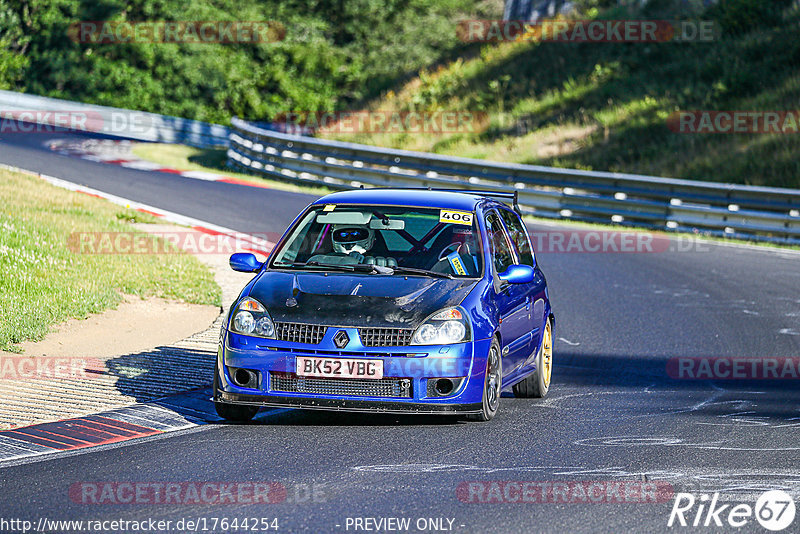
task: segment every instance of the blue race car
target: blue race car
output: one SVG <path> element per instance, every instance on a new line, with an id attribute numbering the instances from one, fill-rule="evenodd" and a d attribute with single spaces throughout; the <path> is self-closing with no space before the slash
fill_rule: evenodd
<path id="1" fill-rule="evenodd" d="M 263 265 L 251 254 L 242 253 L 231 255 L 230 264 L 235 271 L 256 273 L 235 302 L 222 329 L 212 395 L 218 415 L 228 420 L 249 421 L 262 405 L 349 411 L 462 414 L 473 420 L 489 421 L 498 411 L 501 389 L 512 385 L 515 396 L 544 397 L 551 381 L 554 319 L 544 275 L 539 268 L 514 195 L 490 192 L 395 189 L 363 189 L 330 194 L 309 205 L 290 226 Z M 514 198 L 513 209 L 497 198 Z"/>

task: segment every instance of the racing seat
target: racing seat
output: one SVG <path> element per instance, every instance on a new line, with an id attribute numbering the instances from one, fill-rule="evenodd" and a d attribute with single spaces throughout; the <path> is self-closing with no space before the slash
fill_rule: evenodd
<path id="1" fill-rule="evenodd" d="M 469 276 L 476 276 L 480 270 L 478 266 L 477 257 L 478 250 L 475 238 L 470 230 L 465 230 L 457 229 L 451 226 L 450 228 L 442 232 L 434 241 L 429 249 L 435 254 L 439 254 L 443 251 L 449 252 L 442 260 L 437 262 L 430 270 L 451 274 L 455 271 L 448 257 L 454 255 L 460 258 L 461 264 Z M 448 246 L 452 247 L 447 251 Z"/>

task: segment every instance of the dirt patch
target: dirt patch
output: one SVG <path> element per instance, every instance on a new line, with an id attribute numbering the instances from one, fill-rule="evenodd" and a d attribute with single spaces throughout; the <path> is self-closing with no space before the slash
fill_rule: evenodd
<path id="1" fill-rule="evenodd" d="M 206 305 L 189 304 L 158 298 L 143 299 L 126 295 L 124 300 L 117 308 L 93 315 L 83 320 L 72 319 L 55 327 L 54 331 L 38 342 L 25 342 L 19 345 L 26 356 L 85 357 L 105 358 L 138 352 L 164 345 L 169 345 L 208 328 L 220 313 L 219 307 Z"/>
<path id="2" fill-rule="evenodd" d="M 576 151 L 581 147 L 581 142 L 586 139 L 596 131 L 598 127 L 593 126 L 566 126 L 549 132 L 543 135 L 537 147 L 537 156 L 541 158 L 557 157 L 571 154 Z"/>

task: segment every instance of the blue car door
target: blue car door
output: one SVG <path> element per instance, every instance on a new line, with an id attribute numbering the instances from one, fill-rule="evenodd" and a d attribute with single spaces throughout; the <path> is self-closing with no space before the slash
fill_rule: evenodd
<path id="1" fill-rule="evenodd" d="M 545 321 L 546 283 L 545 277 L 537 265 L 535 256 L 527 230 L 524 224 L 516 213 L 507 209 L 499 209 L 498 211 L 504 223 L 515 250 L 519 263 L 533 267 L 535 274 L 534 279 L 531 283 L 519 285 L 521 291 L 525 291 L 531 307 L 528 328 L 531 334 L 527 360 L 532 361 L 540 345 L 543 326 Z"/>
<path id="2" fill-rule="evenodd" d="M 504 377 L 509 375 L 526 361 L 529 354 L 531 329 L 530 324 L 531 303 L 527 284 L 511 284 L 500 280 L 499 275 L 517 262 L 510 239 L 497 212 L 493 210 L 486 215 L 486 227 L 490 248 L 494 281 L 495 301 L 500 317 L 499 331 L 502 341 L 502 363 Z"/>

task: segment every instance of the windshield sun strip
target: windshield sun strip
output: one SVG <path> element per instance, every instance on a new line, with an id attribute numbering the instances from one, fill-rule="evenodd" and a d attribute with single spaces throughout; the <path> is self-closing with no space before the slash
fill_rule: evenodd
<path id="1" fill-rule="evenodd" d="M 318 211 L 326 205 L 316 203 L 309 206 L 302 215 L 298 216 L 290 228 L 285 232 L 284 236 L 277 244 L 281 247 L 276 246 L 271 255 L 266 269 L 285 270 L 293 271 L 297 270 L 292 264 L 281 264 L 276 262 L 279 253 L 283 252 L 288 240 L 310 213 L 314 211 Z M 454 277 L 454 279 L 476 279 L 482 277 L 485 266 L 485 253 L 482 235 L 480 230 L 481 226 L 476 216 L 475 225 L 480 256 L 477 267 L 478 273 L 474 276 L 464 276 Z M 371 210 L 379 219 L 387 216 L 373 208 L 377 206 L 356 204 L 336 204 L 336 206 L 346 209 L 354 209 Z M 435 211 L 449 208 L 430 207 L 406 205 L 387 205 L 376 207 L 393 209 L 402 208 L 424 211 L 429 210 Z M 439 221 L 418 243 L 422 245 L 425 239 L 431 239 L 429 234 L 435 230 L 441 230 L 445 225 Z M 471 209 L 463 210 L 475 213 L 481 201 Z M 369 274 L 364 272 L 354 271 L 354 273 Z M 415 244 L 409 252 L 415 250 Z M 408 235 L 413 239 L 413 235 Z"/>

